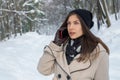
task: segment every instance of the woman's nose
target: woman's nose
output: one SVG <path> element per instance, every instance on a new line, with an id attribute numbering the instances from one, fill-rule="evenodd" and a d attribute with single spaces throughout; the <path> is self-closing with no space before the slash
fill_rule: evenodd
<path id="1" fill-rule="evenodd" d="M 74 25 L 72 23 L 71 25 L 70 23 L 69 28 L 72 29 Z"/>

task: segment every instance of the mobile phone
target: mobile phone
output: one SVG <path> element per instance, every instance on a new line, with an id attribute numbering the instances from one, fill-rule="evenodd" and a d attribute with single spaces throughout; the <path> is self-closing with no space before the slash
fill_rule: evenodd
<path id="1" fill-rule="evenodd" d="M 66 28 L 62 29 L 60 29 L 59 32 L 59 38 L 62 39 L 68 37 L 68 32 Z"/>

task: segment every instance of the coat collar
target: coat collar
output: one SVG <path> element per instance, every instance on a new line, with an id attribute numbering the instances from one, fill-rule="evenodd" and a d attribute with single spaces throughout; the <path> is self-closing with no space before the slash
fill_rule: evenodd
<path id="1" fill-rule="evenodd" d="M 81 55 L 79 53 L 74 59 L 69 66 L 69 69 L 70 73 L 74 73 L 75 72 L 84 70 L 88 69 L 91 65 L 91 61 L 89 60 L 85 62 L 80 61 L 82 62 L 78 62 L 77 58 Z"/>
<path id="2" fill-rule="evenodd" d="M 66 45 L 65 45 L 63 50 L 59 56 L 59 58 L 58 56 L 56 60 L 57 62 L 65 72 L 69 75 L 74 72 L 75 72 L 87 69 L 91 66 L 91 63 L 89 59 L 88 61 L 84 63 L 85 62 L 78 62 L 77 59 L 80 55 L 80 54 L 77 55 L 71 63 L 69 66 L 67 63 L 65 52 L 66 51 L 65 47 L 66 49 Z"/>
<path id="3" fill-rule="evenodd" d="M 87 62 L 79 62 L 77 61 L 77 57 L 81 56 L 79 55 L 77 55 L 73 61 L 72 61 L 70 65 L 67 64 L 66 57 L 64 53 L 62 56 L 62 52 L 60 56 L 59 54 L 59 56 L 56 60 L 60 67 L 69 75 L 72 73 L 79 71 L 81 71 L 87 69 L 91 66 L 91 63 L 89 59 Z"/>

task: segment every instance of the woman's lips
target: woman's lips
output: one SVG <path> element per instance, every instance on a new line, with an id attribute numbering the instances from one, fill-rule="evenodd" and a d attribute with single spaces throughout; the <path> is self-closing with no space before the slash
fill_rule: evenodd
<path id="1" fill-rule="evenodd" d="M 74 32 L 71 32 L 69 33 L 71 37 L 72 36 L 76 33 Z"/>

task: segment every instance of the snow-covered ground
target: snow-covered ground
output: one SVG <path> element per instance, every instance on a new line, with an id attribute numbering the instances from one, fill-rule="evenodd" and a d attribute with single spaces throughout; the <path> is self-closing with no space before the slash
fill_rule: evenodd
<path id="1" fill-rule="evenodd" d="M 38 73 L 37 68 L 38 61 L 41 56 L 43 53 L 43 49 L 46 44 L 50 44 L 49 43 L 54 37 L 55 36 L 38 35 L 38 34 L 34 32 L 30 32 L 16 38 L 13 38 L 9 40 L 0 42 L 0 80 L 52 80 L 52 76 L 54 75 L 48 76 L 44 76 Z M 96 32 L 96 31 L 93 27 L 92 31 L 98 36 L 109 46 L 110 50 L 110 80 L 120 80 L 120 75 L 119 77 L 120 71 L 120 62 L 119 64 L 120 58 L 120 38 L 120 19 L 119 21 L 112 23 L 112 25 L 111 27 L 107 29 L 103 27 L 99 32 Z"/>

